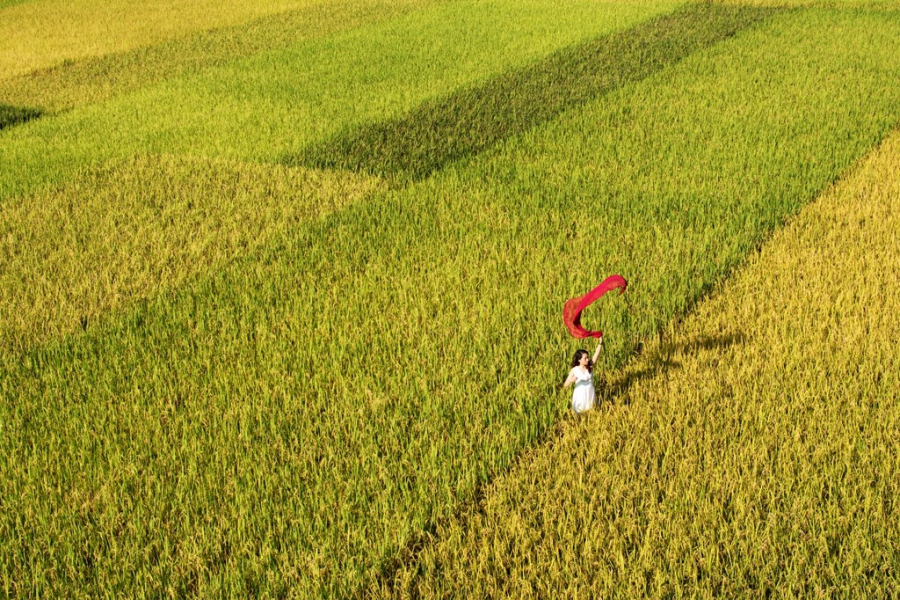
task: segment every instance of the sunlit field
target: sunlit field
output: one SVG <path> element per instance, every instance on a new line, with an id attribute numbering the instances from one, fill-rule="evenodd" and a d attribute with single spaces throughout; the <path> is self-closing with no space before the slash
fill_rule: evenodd
<path id="1" fill-rule="evenodd" d="M 898 331 L 890 317 L 900 264 L 895 241 L 900 108 L 900 12 L 889 5 L 799 4 L 789 7 L 715 3 L 473 0 L 228 3 L 208 19 L 206 5 L 31 2 L 0 4 L 0 30 L 11 14 L 51 20 L 66 33 L 51 43 L 19 27 L 39 66 L 8 70 L 0 83 L 0 477 L 0 587 L 9 597 L 260 597 L 692 595 L 900 593 L 895 509 Z M 629 279 L 629 292 L 584 314 L 608 333 L 598 369 L 600 404 L 592 414 L 576 419 L 559 387 L 578 343 L 561 325 L 562 304 L 615 272 Z M 93 48 L 77 32 L 101 26 L 94 11 L 119 11 L 114 36 Z M 0 44 L 0 59 L 16 63 L 15 52 Z"/>
<path id="2" fill-rule="evenodd" d="M 562 420 L 544 445 L 524 454 L 516 466 L 488 487 L 481 502 L 438 528 L 429 545 L 395 577 L 398 596 L 547 597 L 796 596 L 891 598 L 900 594 L 900 477 L 898 429 L 900 425 L 900 323 L 894 316 L 900 309 L 900 135 L 894 133 L 884 145 L 799 214 L 689 317 L 674 321 L 627 366 L 607 375 L 603 409 L 587 418 Z"/>
<path id="3" fill-rule="evenodd" d="M 356 175 L 272 167 L 255 163 L 163 157 L 140 158 L 111 164 L 60 189 L 38 195 L 26 204 L 7 207 L 0 228 L 0 255 L 5 266 L 0 276 L 0 348 L 21 350 L 81 328 L 123 303 L 182 285 L 192 276 L 205 273 L 279 236 L 301 222 L 340 209 L 381 187 L 375 179 Z"/>
<path id="4" fill-rule="evenodd" d="M 169 0 L 147 0 L 137 3 L 120 0 L 27 0 L 0 4 L 3 11 L 0 21 L 0 80 L 56 66 L 63 62 L 104 55 L 162 42 L 191 33 L 242 23 L 270 15 L 328 4 L 326 0 L 269 0 L 250 2 L 195 0 L 184 2 Z M 375 4 L 378 0 L 357 0 L 357 3 Z"/>
<path id="5" fill-rule="evenodd" d="M 276 13 L 236 24 L 215 26 L 214 21 L 203 21 L 204 29 L 177 34 L 153 44 L 140 44 L 132 48 L 120 48 L 114 45 L 97 47 L 98 53 L 76 59 L 73 51 L 78 49 L 73 40 L 64 40 L 60 48 L 68 52 L 62 62 L 52 62 L 58 38 L 36 59 L 52 65 L 14 75 L 16 67 L 0 79 L 0 102 L 17 106 L 37 107 L 47 112 L 56 112 L 122 95 L 157 82 L 227 63 L 236 59 L 290 46 L 308 40 L 319 39 L 341 31 L 398 17 L 437 2 L 430 0 L 350 0 L 340 3 L 321 1 L 299 3 L 297 8 L 287 10 L 287 3 Z M 159 10 L 176 26 L 185 24 L 175 8 L 196 8 L 203 3 L 168 3 Z M 124 4 L 116 9 L 122 13 L 111 21 L 105 21 L 106 26 L 114 28 L 121 24 L 120 16 L 135 19 L 145 5 Z M 258 9 L 266 4 L 234 4 L 231 8 L 241 11 Z M 70 19 L 60 30 L 80 33 L 81 28 Z M 101 3 L 92 3 L 92 10 L 110 9 Z M 94 42 L 107 39 L 115 41 L 119 38 L 114 34 L 109 38 L 89 38 Z M 142 28 L 142 32 L 161 34 L 159 30 Z M 146 23 L 137 18 L 134 25 L 144 27 Z M 45 24 L 42 16 L 35 24 Z"/>
<path id="6" fill-rule="evenodd" d="M 524 11 L 519 2 L 464 1 L 443 3 L 399 18 L 320 39 L 308 40 L 169 79 L 119 97 L 74 109 L 53 119 L 37 119 L 4 132 L 0 161 L 19 167 L 0 172 L 0 206 L 45 184 L 62 185 L 80 168 L 140 153 L 177 153 L 275 162 L 339 131 L 400 114 L 427 100 L 447 94 L 459 86 L 474 85 L 493 75 L 582 40 L 628 26 L 671 8 L 672 3 L 619 5 L 585 0 L 570 3 L 562 10 L 548 2 L 531 2 Z"/>

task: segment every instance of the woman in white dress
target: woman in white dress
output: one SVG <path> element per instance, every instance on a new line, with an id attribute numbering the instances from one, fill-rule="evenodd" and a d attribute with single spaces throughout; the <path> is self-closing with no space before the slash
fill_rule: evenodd
<path id="1" fill-rule="evenodd" d="M 572 367 L 564 384 L 563 388 L 575 384 L 572 401 L 572 408 L 578 415 L 594 408 L 595 398 L 595 391 L 592 372 L 593 367 L 597 360 L 603 343 L 602 335 L 592 359 L 585 349 L 579 349 L 575 354 L 571 363 Z"/>

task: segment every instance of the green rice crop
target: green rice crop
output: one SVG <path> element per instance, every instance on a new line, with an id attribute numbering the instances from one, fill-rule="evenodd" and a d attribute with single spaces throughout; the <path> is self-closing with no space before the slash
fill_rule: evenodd
<path id="1" fill-rule="evenodd" d="M 12 196 L 26 194 L 47 184 L 59 185 L 82 168 L 137 154 L 181 153 L 224 158 L 274 161 L 354 125 L 402 114 L 423 101 L 481 81 L 505 69 L 525 65 L 562 47 L 629 26 L 673 7 L 672 1 L 627 4 L 581 0 L 560 4 L 547 0 L 486 2 L 482 0 L 466 0 L 433 6 L 389 21 L 238 60 L 196 74 L 175 78 L 111 100 L 75 109 L 52 119 L 42 119 L 1 132 L 0 164 L 16 164 L 18 168 L 0 171 L 0 207 Z"/>
<path id="2" fill-rule="evenodd" d="M 401 190 L 389 190 L 297 227 L 224 268 L 177 290 L 147 298 L 79 333 L 54 341 L 5 363 L 0 381 L 0 479 L 6 492 L 0 514 L 0 569 L 4 588 L 16 595 L 98 594 L 235 596 L 350 595 L 391 578 L 397 559 L 546 432 L 567 408 L 555 391 L 574 346 L 558 317 L 564 298 L 584 291 L 609 272 L 622 272 L 632 283 L 629 293 L 602 312 L 610 346 L 602 367 L 613 368 L 724 277 L 769 233 L 881 140 L 899 116 L 900 18 L 889 14 L 816 10 L 786 13 L 515 138 Z"/>
<path id="3" fill-rule="evenodd" d="M 434 3 L 429 0 L 393 0 L 388 3 L 369 0 L 348 0 L 341 2 L 314 3 L 308 6 L 257 19 L 251 22 L 199 32 L 150 45 L 75 61 L 68 61 L 56 66 L 6 79 L 0 78 L 0 100 L 13 104 L 40 106 L 48 111 L 59 111 L 121 95 L 162 80 L 226 63 L 231 60 L 333 34 L 341 31 L 397 16 Z"/>
<path id="4" fill-rule="evenodd" d="M 182 285 L 194 275 L 219 267 L 280 235 L 299 222 L 341 209 L 380 187 L 374 179 L 345 173 L 325 173 L 267 165 L 163 156 L 133 159 L 112 164 L 85 175 L 58 190 L 42 193 L 26 204 L 5 208 L 0 230 L 0 351 L 15 353 L 52 337 L 86 327 L 100 316 L 132 300 Z"/>
<path id="5" fill-rule="evenodd" d="M 654 19 L 623 32 L 588 42 L 576 48 L 568 48 L 523 69 L 506 73 L 477 88 L 464 90 L 426 104 L 398 118 L 345 132 L 340 136 L 308 149 L 297 158 L 287 158 L 289 165 L 297 162 L 317 167 L 361 170 L 382 176 L 399 176 L 406 179 L 423 177 L 448 163 L 483 151 L 497 142 L 519 134 L 628 82 L 638 80 L 771 15 L 770 11 L 711 5 L 688 5 L 686 9 Z"/>
<path id="6" fill-rule="evenodd" d="M 490 485 L 482 502 L 437 528 L 432 541 L 381 590 L 395 597 L 637 598 L 664 597 L 841 597 L 894 598 L 900 595 L 900 441 L 900 352 L 900 321 L 893 317 L 900 311 L 900 133 L 895 133 L 877 152 L 778 232 L 738 274 L 683 322 L 675 322 L 632 363 L 609 376 L 603 409 L 589 418 L 563 420 L 548 443 L 523 456 L 515 468 Z"/>

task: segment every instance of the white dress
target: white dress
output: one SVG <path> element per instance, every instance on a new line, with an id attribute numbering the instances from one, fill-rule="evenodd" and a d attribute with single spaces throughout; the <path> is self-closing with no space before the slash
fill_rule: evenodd
<path id="1" fill-rule="evenodd" d="M 575 377 L 574 389 L 572 403 L 573 410 L 578 414 L 590 410 L 594 407 L 595 399 L 595 390 L 592 379 L 592 372 L 577 365 L 571 369 L 570 375 Z"/>

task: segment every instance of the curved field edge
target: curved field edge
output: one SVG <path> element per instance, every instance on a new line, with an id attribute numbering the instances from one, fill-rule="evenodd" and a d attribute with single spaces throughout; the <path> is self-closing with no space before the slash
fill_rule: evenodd
<path id="1" fill-rule="evenodd" d="M 615 366 L 740 262 L 755 245 L 881 138 L 896 122 L 900 100 L 896 88 L 898 23 L 882 16 L 813 11 L 775 19 L 488 152 L 403 190 L 388 192 L 303 227 L 203 281 L 152 299 L 88 332 L 39 348 L 3 373 L 3 480 L 13 492 L 3 498 L 4 578 L 24 589 L 121 589 L 132 595 L 161 593 L 347 595 L 376 581 L 384 565 L 431 526 L 449 516 L 565 412 L 566 400 L 549 400 L 573 348 L 558 320 L 562 299 L 587 289 L 602 274 L 619 271 L 632 278 L 632 291 L 603 314 L 612 343 L 604 365 Z"/>
<path id="2" fill-rule="evenodd" d="M 896 597 L 900 592 L 900 462 L 900 403 L 900 325 L 894 317 L 900 310 L 900 132 L 893 136 L 774 236 L 738 273 L 683 321 L 676 322 L 635 361 L 609 375 L 602 408 L 586 418 L 566 418 L 551 441 L 526 453 L 515 467 L 491 484 L 480 505 L 438 527 L 427 546 L 375 594 L 397 597 L 641 597 L 767 595 Z"/>
<path id="3" fill-rule="evenodd" d="M 343 129 L 396 116 L 428 100 L 480 82 L 504 70 L 524 66 L 563 47 L 637 23 L 678 5 L 668 1 L 640 4 L 578 0 L 561 5 L 545 0 L 527 2 L 467 0 L 435 4 L 417 11 L 319 39 L 313 39 L 174 78 L 99 103 L 87 105 L 47 119 L 40 119 L 0 132 L 0 163 L 17 165 L 16 169 L 0 170 L 0 206 L 47 187 L 62 185 L 79 170 L 136 154 L 180 154 L 272 162 L 337 133 Z"/>
<path id="4" fill-rule="evenodd" d="M 341 31 L 400 16 L 443 0 L 404 0 L 387 3 L 368 0 L 348 0 L 337 2 L 317 3 L 237 25 L 209 30 L 121 52 L 66 62 L 57 66 L 7 79 L 0 78 L 0 101 L 15 105 L 39 106 L 45 111 L 52 113 L 119 96 L 162 80 L 221 65 L 233 60 L 337 33 Z"/>
<path id="5" fill-rule="evenodd" d="M 149 156 L 118 161 L 78 177 L 68 185 L 5 208 L 0 228 L 0 350 L 13 356 L 50 339 L 87 327 L 100 317 L 132 301 L 181 286 L 197 275 L 222 268 L 230 261 L 274 240 L 302 222 L 342 209 L 382 187 L 377 179 L 349 173 L 322 173 L 311 170 L 223 160 L 165 156 Z"/>

